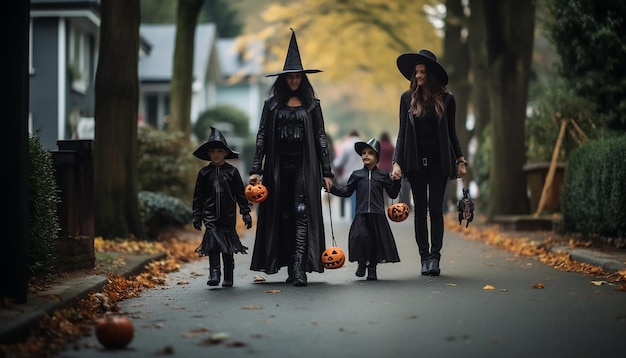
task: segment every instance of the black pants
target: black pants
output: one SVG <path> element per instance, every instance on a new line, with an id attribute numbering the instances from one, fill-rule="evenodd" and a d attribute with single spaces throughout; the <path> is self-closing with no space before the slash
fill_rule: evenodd
<path id="1" fill-rule="evenodd" d="M 438 162 L 430 161 L 424 166 L 422 161 L 420 161 L 420 166 L 418 171 L 410 173 L 408 177 L 412 192 L 414 204 L 414 228 L 420 256 L 422 260 L 432 259 L 440 259 L 441 255 L 440 252 L 442 247 L 444 230 L 443 211 L 443 204 L 448 180 L 443 176 L 441 166 Z M 428 216 L 430 216 L 430 226 L 431 230 L 429 242 L 429 234 L 427 222 Z"/>

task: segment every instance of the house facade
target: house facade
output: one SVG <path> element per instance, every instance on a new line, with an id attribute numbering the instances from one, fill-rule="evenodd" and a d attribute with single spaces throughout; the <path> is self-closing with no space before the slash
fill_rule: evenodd
<path id="1" fill-rule="evenodd" d="M 100 20 L 99 9 L 99 0 L 62 1 L 31 0 L 30 36 L 29 133 L 38 133 L 44 148 L 56 149 L 58 139 L 76 138 L 78 123 L 82 117 L 93 118 L 95 105 L 94 92 L 95 69 L 97 61 Z"/>
<path id="2" fill-rule="evenodd" d="M 56 150 L 57 140 L 72 139 L 93 139 L 95 127 L 94 115 L 95 105 L 94 83 L 99 47 L 99 31 L 100 25 L 99 0 L 31 0 L 30 41 L 30 98 L 29 133 L 38 133 L 44 148 Z M 196 31 L 192 85 L 191 120 L 193 124 L 202 112 L 219 104 L 231 104 L 249 115 L 251 133 L 256 131 L 263 101 L 267 93 L 267 83 L 261 73 L 263 47 L 259 42 L 240 47 L 234 39 L 219 39 L 214 24 L 198 24 Z M 138 123 L 148 124 L 160 129 L 165 128 L 169 112 L 170 92 L 176 25 L 172 24 L 140 25 L 141 46 L 138 66 L 139 92 Z"/>

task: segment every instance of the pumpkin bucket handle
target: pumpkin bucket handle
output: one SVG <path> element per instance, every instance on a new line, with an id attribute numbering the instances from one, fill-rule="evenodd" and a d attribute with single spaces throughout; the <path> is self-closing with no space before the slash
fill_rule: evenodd
<path id="1" fill-rule="evenodd" d="M 332 246 L 335 247 L 337 246 L 336 240 L 334 236 L 334 232 L 332 220 L 332 211 L 331 206 L 330 193 L 326 196 L 328 197 L 329 213 L 331 230 L 332 242 Z"/>

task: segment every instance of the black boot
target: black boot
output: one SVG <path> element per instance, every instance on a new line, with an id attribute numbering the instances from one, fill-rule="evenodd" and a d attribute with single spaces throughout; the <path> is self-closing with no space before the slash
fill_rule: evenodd
<path id="1" fill-rule="evenodd" d="M 208 282 L 207 280 L 207 285 L 212 286 L 216 286 L 219 284 L 221 276 L 220 252 L 209 252 L 210 274 Z"/>
<path id="2" fill-rule="evenodd" d="M 294 265 L 293 261 L 291 261 L 288 266 L 287 271 L 288 269 L 288 277 L 285 282 L 288 283 L 294 283 L 294 272 L 293 265 Z"/>
<path id="3" fill-rule="evenodd" d="M 227 254 L 222 254 L 223 259 L 224 271 L 224 279 L 222 283 L 223 288 L 224 287 L 232 287 L 233 285 L 234 271 L 234 259 L 232 253 L 231 255 Z"/>
<path id="4" fill-rule="evenodd" d="M 293 258 L 294 259 L 293 272 L 294 286 L 307 286 L 307 280 L 306 271 L 307 267 L 308 223 L 306 216 L 306 207 L 303 200 L 301 204 L 298 205 L 296 210 L 295 235 L 295 250 Z"/>
<path id="5" fill-rule="evenodd" d="M 304 258 L 302 254 L 297 253 L 294 258 L 293 277 L 294 286 L 307 286 L 307 278 L 304 266 Z"/>
<path id="6" fill-rule="evenodd" d="M 370 263 L 368 267 L 368 271 L 367 280 L 377 280 L 376 263 Z"/>
<path id="7" fill-rule="evenodd" d="M 433 258 L 430 261 L 429 259 L 428 271 L 428 275 L 435 276 L 439 276 L 440 274 L 439 259 Z"/>
<path id="8" fill-rule="evenodd" d="M 421 262 L 421 275 L 429 275 L 429 273 L 430 259 L 422 259 Z"/>
<path id="9" fill-rule="evenodd" d="M 358 262 L 358 266 L 355 275 L 358 277 L 364 277 L 365 275 L 366 270 L 367 266 L 365 262 Z"/>

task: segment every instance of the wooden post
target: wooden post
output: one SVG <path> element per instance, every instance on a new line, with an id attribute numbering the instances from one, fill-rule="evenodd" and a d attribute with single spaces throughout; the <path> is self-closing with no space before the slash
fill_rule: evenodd
<path id="1" fill-rule="evenodd" d="M 540 200 L 536 211 L 534 215 L 536 217 L 540 215 L 543 210 L 547 200 L 550 196 L 552 189 L 554 177 L 556 171 L 556 167 L 558 159 L 558 155 L 560 148 L 565 132 L 567 126 L 568 120 L 564 119 L 561 121 L 561 125 L 559 135 L 553 151 L 553 153 L 550 165 L 544 184 Z"/>

